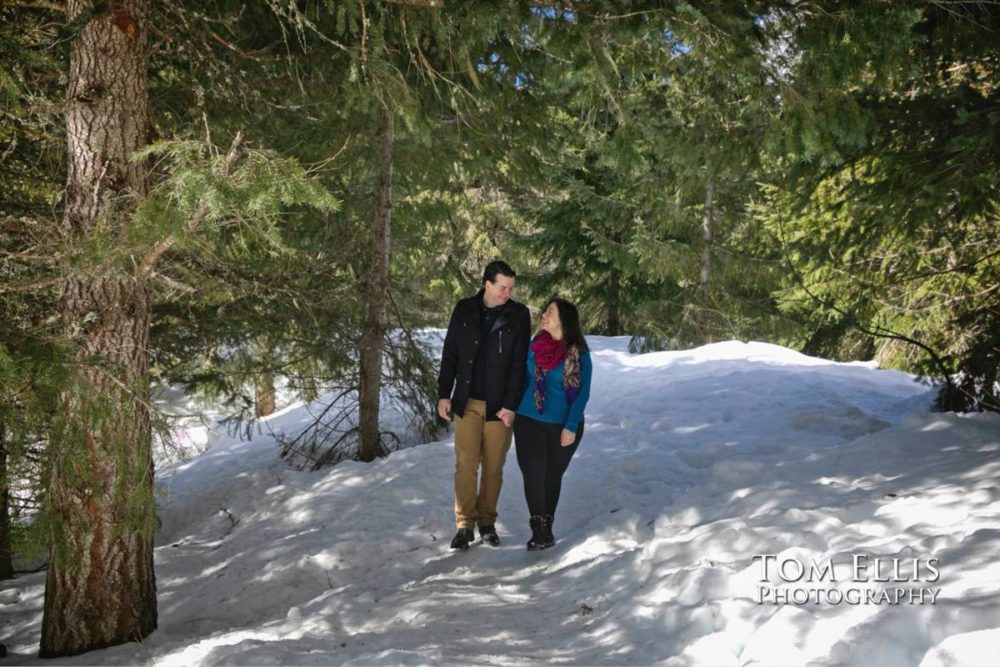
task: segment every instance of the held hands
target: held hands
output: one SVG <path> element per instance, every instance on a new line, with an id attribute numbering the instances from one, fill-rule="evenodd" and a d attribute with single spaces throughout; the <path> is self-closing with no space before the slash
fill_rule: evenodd
<path id="1" fill-rule="evenodd" d="M 571 446 L 575 442 L 576 436 L 574 432 L 566 429 L 563 429 L 561 433 L 561 446 L 566 447 Z"/>
<path id="2" fill-rule="evenodd" d="M 503 408 L 497 412 L 496 415 L 504 424 L 508 428 L 512 427 L 513 421 L 514 421 L 515 413 L 509 409 Z"/>
<path id="3" fill-rule="evenodd" d="M 438 415 L 443 419 L 449 422 L 453 420 L 449 414 L 451 410 L 451 399 L 439 399 L 437 406 Z M 496 413 L 498 418 L 503 422 L 506 427 L 510 428 L 514 422 L 515 412 L 505 408 Z"/>

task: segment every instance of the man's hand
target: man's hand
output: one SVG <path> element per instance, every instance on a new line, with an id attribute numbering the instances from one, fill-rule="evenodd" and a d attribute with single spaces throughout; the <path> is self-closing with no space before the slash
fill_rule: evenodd
<path id="1" fill-rule="evenodd" d="M 439 399 L 437 407 L 438 413 L 439 416 L 446 421 L 453 421 L 449 414 L 451 410 L 451 400 L 446 398 L 442 398 L 444 399 Z"/>
<path id="2" fill-rule="evenodd" d="M 504 424 L 508 429 L 512 426 L 515 416 L 515 412 L 505 408 L 503 408 L 497 412 L 496 415 Z"/>
<path id="3" fill-rule="evenodd" d="M 575 442 L 576 436 L 574 432 L 563 428 L 561 435 L 561 446 L 566 447 L 571 446 Z"/>

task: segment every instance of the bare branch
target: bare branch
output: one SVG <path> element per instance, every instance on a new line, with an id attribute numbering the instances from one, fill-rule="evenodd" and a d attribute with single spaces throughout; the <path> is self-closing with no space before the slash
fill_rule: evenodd
<path id="1" fill-rule="evenodd" d="M 382 1 L 391 4 L 397 4 L 415 6 L 419 6 L 431 8 L 444 8 L 444 0 L 384 0 Z"/>
<path id="2" fill-rule="evenodd" d="M 67 9 L 66 5 L 55 2 L 47 2 L 39 0 L 40 1 L 9 1 L 4 4 L 21 9 L 35 9 L 49 11 L 63 14 L 67 13 Z"/>

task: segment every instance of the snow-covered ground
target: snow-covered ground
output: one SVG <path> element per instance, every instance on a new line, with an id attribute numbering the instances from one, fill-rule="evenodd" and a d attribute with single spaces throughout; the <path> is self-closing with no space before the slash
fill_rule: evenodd
<path id="1" fill-rule="evenodd" d="M 403 450 L 370 465 L 348 462 L 312 474 L 289 469 L 269 435 L 242 442 L 221 432 L 207 432 L 209 450 L 160 478 L 162 523 L 156 555 L 160 629 L 146 640 L 55 662 L 69 664 L 410 664 L 417 663 L 728 664 L 998 665 L 1000 653 L 1000 415 L 929 414 L 930 390 L 906 374 L 816 359 L 770 344 L 725 342 L 688 351 L 629 355 L 626 338 L 591 338 L 596 371 L 586 433 L 566 478 L 555 531 L 559 543 L 551 550 L 528 553 L 526 509 L 513 451 L 508 459 L 498 522 L 503 546 L 451 553 L 453 440 Z M 0 587 L 0 634 L 12 655 L 2 663 L 35 663 L 43 603 L 43 574 L 21 577 Z M 306 421 L 306 406 L 292 406 L 268 419 L 271 429 L 289 432 Z"/>

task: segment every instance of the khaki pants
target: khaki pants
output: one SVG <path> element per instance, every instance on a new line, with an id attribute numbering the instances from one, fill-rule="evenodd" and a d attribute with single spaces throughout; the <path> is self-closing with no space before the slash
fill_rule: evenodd
<path id="1" fill-rule="evenodd" d="M 481 526 L 495 524 L 497 515 L 496 509 L 502 484 L 504 463 L 511 444 L 512 430 L 499 421 L 486 421 L 485 401 L 469 399 L 462 417 L 455 416 L 455 441 L 456 463 L 454 483 L 455 487 L 455 514 L 457 527 L 474 529 L 477 524 Z M 482 473 L 478 486 L 477 479 L 481 465 Z"/>

